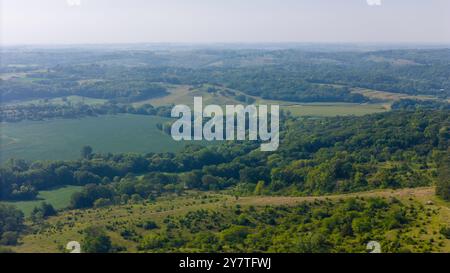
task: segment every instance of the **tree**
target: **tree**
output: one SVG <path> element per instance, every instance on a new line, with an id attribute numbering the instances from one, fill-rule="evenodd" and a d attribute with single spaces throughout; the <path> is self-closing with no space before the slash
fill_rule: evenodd
<path id="1" fill-rule="evenodd" d="M 34 208 L 31 214 L 31 219 L 34 221 L 38 221 L 46 218 L 52 216 L 56 215 L 57 213 L 53 206 L 52 205 L 45 202 L 41 202 L 40 206 Z"/>
<path id="2" fill-rule="evenodd" d="M 265 185 L 264 181 L 259 181 L 255 187 L 255 188 L 254 194 L 257 195 L 261 195 L 264 188 L 264 183 Z"/>
<path id="3" fill-rule="evenodd" d="M 85 146 L 83 146 L 81 150 L 81 157 L 84 159 L 90 159 L 92 155 L 93 150 L 91 146 L 87 145 Z"/>
<path id="4" fill-rule="evenodd" d="M 111 239 L 102 228 L 98 227 L 89 227 L 84 230 L 84 237 L 82 247 L 82 251 L 89 253 L 107 253 L 111 252 L 112 248 Z"/>
<path id="5" fill-rule="evenodd" d="M 153 234 L 149 234 L 145 236 L 144 237 L 141 241 L 139 247 L 139 249 L 144 250 L 150 250 L 154 249 L 161 248 L 165 245 L 163 244 L 169 239 L 164 235 Z"/>
<path id="6" fill-rule="evenodd" d="M 73 172 L 66 166 L 62 166 L 55 169 L 55 174 L 62 185 L 63 183 L 64 185 L 73 183 Z"/>
<path id="7" fill-rule="evenodd" d="M 9 245 L 7 246 L 16 245 L 18 241 L 18 239 L 19 237 L 17 232 L 9 231 L 5 232 L 4 232 L 1 238 L 0 243 L 2 245 Z"/>
<path id="8" fill-rule="evenodd" d="M 14 207 L 9 205 L 0 204 L 0 244 L 8 245 L 12 245 L 17 243 L 19 232 L 23 231 L 23 227 L 24 216 L 22 212 L 18 210 Z"/>
<path id="9" fill-rule="evenodd" d="M 443 227 L 440 229 L 440 233 L 445 236 L 446 239 L 450 239 L 450 227 Z"/>
<path id="10" fill-rule="evenodd" d="M 298 243 L 298 248 L 297 252 L 302 253 L 325 253 L 330 252 L 330 244 L 327 240 L 327 236 L 319 232 L 316 233 L 303 235 L 299 240 Z"/>
<path id="11" fill-rule="evenodd" d="M 220 179 L 211 175 L 204 175 L 201 180 L 203 188 L 206 189 L 213 190 L 217 190 L 219 186 L 220 182 Z"/>
<path id="12" fill-rule="evenodd" d="M 220 233 L 220 237 L 223 242 L 230 245 L 235 244 L 242 243 L 245 239 L 250 233 L 248 228 L 244 226 L 232 226 L 229 228 L 224 230 Z"/>
<path id="13" fill-rule="evenodd" d="M 96 200 L 95 200 L 93 204 L 94 208 L 98 208 L 110 206 L 112 203 L 110 199 L 104 198 L 100 198 Z"/>
<path id="14" fill-rule="evenodd" d="M 450 201 L 450 154 L 448 153 L 444 153 L 441 158 L 440 162 L 438 164 L 438 174 L 436 186 L 436 194 L 440 197 L 445 200 Z"/>
<path id="15" fill-rule="evenodd" d="M 146 230 L 150 230 L 159 228 L 157 224 L 153 221 L 152 220 L 148 220 L 142 224 L 142 228 L 144 228 Z"/>

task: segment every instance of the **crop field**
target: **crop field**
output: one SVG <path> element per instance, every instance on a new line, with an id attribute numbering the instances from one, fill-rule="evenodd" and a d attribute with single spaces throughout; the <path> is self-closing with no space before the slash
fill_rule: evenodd
<path id="1" fill-rule="evenodd" d="M 80 157 L 80 150 L 83 145 L 90 145 L 97 153 L 111 153 L 134 152 L 138 153 L 155 152 L 165 152 L 176 151 L 182 148 L 184 144 L 173 140 L 170 136 L 157 129 L 156 124 L 169 121 L 169 119 L 160 117 L 124 114 L 125 115 L 111 115 L 95 117 L 89 117 L 78 119 L 56 119 L 44 121 L 25 121 L 17 123 L 1 123 L 0 128 L 0 162 L 4 162 L 10 158 L 16 158 L 30 160 L 63 160 L 76 159 Z"/>
<path id="2" fill-rule="evenodd" d="M 45 202 L 50 204 L 56 209 L 62 209 L 66 208 L 69 204 L 71 196 L 74 193 L 80 191 L 84 187 L 78 186 L 66 186 L 61 188 L 45 191 L 40 191 L 37 197 L 37 200 L 28 201 L 12 202 L 1 202 L 3 203 L 10 204 L 15 206 L 23 212 L 24 212 L 25 216 L 29 216 L 32 211 L 35 207 L 40 205 L 41 202 Z"/>

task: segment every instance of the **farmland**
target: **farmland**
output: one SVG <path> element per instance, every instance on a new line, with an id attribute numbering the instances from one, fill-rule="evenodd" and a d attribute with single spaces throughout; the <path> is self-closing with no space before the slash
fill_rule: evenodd
<path id="1" fill-rule="evenodd" d="M 160 122 L 166 122 L 170 119 L 151 116 L 127 115 L 112 115 L 74 119 L 56 119 L 44 121 L 25 121 L 18 123 L 5 123 L 1 125 L 1 150 L 0 161 L 4 162 L 11 157 L 30 160 L 60 160 L 75 159 L 80 157 L 80 150 L 83 145 L 91 145 L 97 153 L 107 153 L 134 152 L 139 153 L 176 151 L 182 148 L 183 144 L 172 140 L 170 136 L 157 129 L 156 124 Z"/>

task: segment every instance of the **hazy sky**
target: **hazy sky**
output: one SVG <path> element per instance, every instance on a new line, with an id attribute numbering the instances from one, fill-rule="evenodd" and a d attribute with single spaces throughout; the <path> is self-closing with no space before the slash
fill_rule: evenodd
<path id="1" fill-rule="evenodd" d="M 409 42 L 450 43 L 450 0 L 445 0 L 1 0 L 1 42 L 5 44 L 127 43 L 144 42 L 185 42 L 189 43 L 202 42 L 392 42 Z"/>

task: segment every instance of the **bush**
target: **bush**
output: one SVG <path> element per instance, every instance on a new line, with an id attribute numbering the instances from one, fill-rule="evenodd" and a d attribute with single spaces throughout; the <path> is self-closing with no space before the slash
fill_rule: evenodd
<path id="1" fill-rule="evenodd" d="M 7 245 L 13 245 L 17 243 L 19 232 L 21 232 L 24 226 L 23 225 L 24 216 L 23 213 L 12 206 L 0 204 L 0 244 Z"/>
<path id="2" fill-rule="evenodd" d="M 112 203 L 110 199 L 102 198 L 97 199 L 94 203 L 94 208 L 99 208 L 103 207 L 110 206 Z"/>
<path id="3" fill-rule="evenodd" d="M 107 253 L 111 252 L 112 248 L 111 239 L 102 228 L 98 227 L 89 227 L 84 230 L 84 237 L 82 247 L 82 251 L 88 253 Z"/>
<path id="4" fill-rule="evenodd" d="M 2 245 L 7 245 L 11 246 L 12 245 L 16 245 L 18 241 L 19 236 L 17 232 L 7 231 L 8 232 L 4 232 L 1 238 L 0 243 Z"/>
<path id="5" fill-rule="evenodd" d="M 142 228 L 144 228 L 146 230 L 150 230 L 159 228 L 157 224 L 153 221 L 151 220 L 150 220 L 146 221 L 146 222 L 142 224 Z"/>
<path id="6" fill-rule="evenodd" d="M 162 248 L 167 239 L 165 236 L 161 235 L 153 234 L 148 234 L 150 235 L 146 235 L 142 240 L 139 246 L 139 249 L 142 250 L 150 250 L 155 249 Z"/>
<path id="7" fill-rule="evenodd" d="M 450 227 L 443 227 L 442 229 L 441 227 L 440 233 L 444 236 L 445 236 L 446 239 L 450 239 Z"/>
<path id="8" fill-rule="evenodd" d="M 8 248 L 5 248 L 0 246 L 0 253 L 14 253 L 14 251 Z"/>

